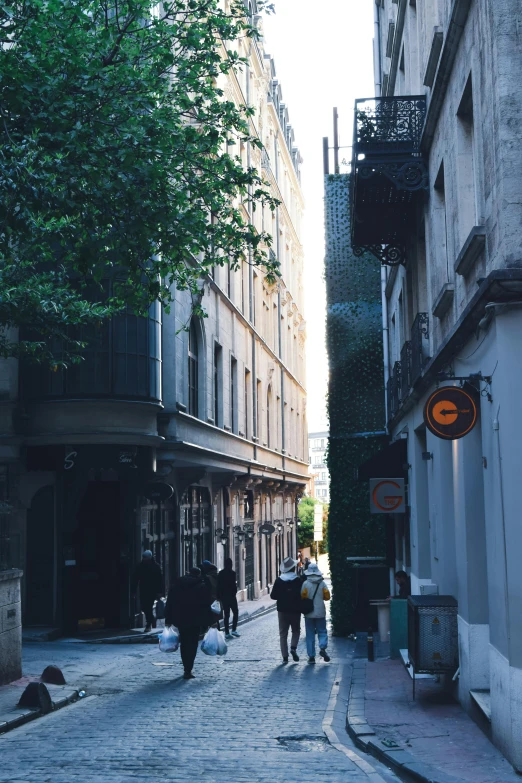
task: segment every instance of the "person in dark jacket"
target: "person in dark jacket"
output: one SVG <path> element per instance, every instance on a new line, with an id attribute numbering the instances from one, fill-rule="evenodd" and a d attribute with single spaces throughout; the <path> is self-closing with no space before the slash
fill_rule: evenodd
<path id="1" fill-rule="evenodd" d="M 223 608 L 226 640 L 241 636 L 237 629 L 238 618 L 237 585 L 236 574 L 232 567 L 233 563 L 231 558 L 226 558 L 225 563 L 225 568 L 219 572 L 218 579 L 218 596 Z M 231 609 L 233 616 L 232 631 L 230 634 L 230 613 Z"/>
<path id="2" fill-rule="evenodd" d="M 211 604 L 219 600 L 218 591 L 218 578 L 219 574 L 216 566 L 208 560 L 204 560 L 199 566 L 204 578 L 208 583 L 211 595 Z M 213 613 L 214 622 L 213 624 L 219 631 L 220 627 L 219 620 L 223 618 L 223 613 L 221 610 L 219 614 Z"/>
<path id="3" fill-rule="evenodd" d="M 288 662 L 288 630 L 292 628 L 290 652 L 294 661 L 300 661 L 297 652 L 297 645 L 300 637 L 301 615 L 301 590 L 303 582 L 302 578 L 298 577 L 296 571 L 297 561 L 288 556 L 280 566 L 280 576 L 276 579 L 271 592 L 271 598 L 277 601 L 277 608 L 279 624 L 280 645 L 284 664 Z"/>
<path id="4" fill-rule="evenodd" d="M 211 620 L 211 595 L 208 582 L 204 579 L 199 568 L 191 568 L 189 573 L 177 580 L 169 591 L 165 609 L 165 626 L 173 625 L 178 628 L 180 636 L 180 651 L 184 672 L 184 679 L 194 679 L 192 671 L 197 652 L 200 633 L 208 628 Z"/>
<path id="5" fill-rule="evenodd" d="M 140 591 L 140 606 L 145 615 L 146 621 L 145 633 L 149 633 L 152 627 L 157 625 L 153 614 L 153 605 L 155 600 L 161 598 L 164 593 L 164 588 L 163 577 L 160 565 L 155 561 L 150 550 L 145 550 L 142 556 L 142 560 L 135 571 L 132 583 L 132 592 L 135 596 L 138 586 Z"/>
<path id="6" fill-rule="evenodd" d="M 395 581 L 399 588 L 398 597 L 403 599 L 408 598 L 411 594 L 410 580 L 408 574 L 404 570 L 400 570 L 395 573 Z"/>

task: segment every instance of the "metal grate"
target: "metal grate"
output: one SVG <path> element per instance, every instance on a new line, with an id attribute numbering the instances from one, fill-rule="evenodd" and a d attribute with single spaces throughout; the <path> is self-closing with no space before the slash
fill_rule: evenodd
<path id="1" fill-rule="evenodd" d="M 411 596 L 408 600 L 408 647 L 409 659 L 416 673 L 426 672 L 430 673 L 447 672 L 454 672 L 458 666 L 458 651 L 457 600 L 451 596 L 429 596 Z"/>

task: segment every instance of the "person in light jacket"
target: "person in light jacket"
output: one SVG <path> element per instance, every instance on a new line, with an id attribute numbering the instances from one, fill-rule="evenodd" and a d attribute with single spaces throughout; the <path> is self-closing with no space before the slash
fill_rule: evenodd
<path id="1" fill-rule="evenodd" d="M 279 626 L 280 646 L 284 664 L 288 662 L 288 632 L 291 627 L 291 643 L 290 652 L 294 661 L 298 662 L 297 646 L 300 638 L 301 602 L 301 591 L 302 579 L 298 577 L 296 571 L 297 561 L 288 556 L 280 565 L 280 575 L 275 581 L 270 595 L 272 599 L 277 601 L 277 607 Z"/>
<path id="2" fill-rule="evenodd" d="M 304 574 L 306 581 L 302 584 L 301 598 L 309 598 L 313 600 L 314 606 L 313 611 L 305 615 L 306 643 L 310 664 L 315 664 L 315 636 L 317 632 L 319 643 L 319 653 L 325 662 L 329 662 L 330 658 L 327 652 L 328 639 L 326 621 L 326 612 L 325 601 L 330 600 L 330 592 L 316 563 L 310 563 Z"/>

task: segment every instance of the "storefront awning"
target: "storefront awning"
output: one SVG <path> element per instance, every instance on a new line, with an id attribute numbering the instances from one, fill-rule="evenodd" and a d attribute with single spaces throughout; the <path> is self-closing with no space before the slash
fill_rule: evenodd
<path id="1" fill-rule="evenodd" d="M 407 478 L 407 439 L 403 438 L 395 441 L 389 444 L 363 463 L 358 468 L 358 481 L 365 481 L 374 478 Z"/>

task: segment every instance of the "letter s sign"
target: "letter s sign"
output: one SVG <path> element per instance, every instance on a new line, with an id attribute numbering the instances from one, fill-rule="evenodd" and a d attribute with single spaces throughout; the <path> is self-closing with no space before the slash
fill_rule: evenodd
<path id="1" fill-rule="evenodd" d="M 67 454 L 66 454 L 64 462 L 64 470 L 68 470 L 74 467 L 75 463 L 75 458 L 77 457 L 77 453 L 76 451 L 72 451 Z"/>

